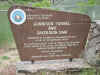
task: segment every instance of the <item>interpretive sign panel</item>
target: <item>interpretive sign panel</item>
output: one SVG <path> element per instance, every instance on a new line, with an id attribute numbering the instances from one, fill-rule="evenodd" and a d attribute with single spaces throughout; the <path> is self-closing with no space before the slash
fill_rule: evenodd
<path id="1" fill-rule="evenodd" d="M 14 35 L 15 40 L 20 56 L 23 61 L 29 61 L 50 60 L 62 59 L 73 58 L 80 58 L 81 55 L 84 50 L 85 45 L 89 30 L 91 21 L 89 17 L 86 15 L 73 13 L 58 11 L 46 9 L 40 8 L 35 8 L 20 6 L 14 6 L 10 8 L 8 12 L 9 18 L 9 20 L 11 24 L 11 28 Z"/>

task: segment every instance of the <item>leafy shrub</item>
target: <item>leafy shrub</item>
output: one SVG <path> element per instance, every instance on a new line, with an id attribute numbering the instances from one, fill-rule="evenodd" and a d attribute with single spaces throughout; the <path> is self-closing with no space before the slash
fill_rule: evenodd
<path id="1" fill-rule="evenodd" d="M 2 59 L 4 60 L 8 60 L 10 58 L 7 56 L 3 56 Z"/>
<path id="2" fill-rule="evenodd" d="M 50 7 L 50 2 L 47 0 L 43 0 L 43 1 L 35 3 L 34 2 L 32 6 L 35 7 Z"/>

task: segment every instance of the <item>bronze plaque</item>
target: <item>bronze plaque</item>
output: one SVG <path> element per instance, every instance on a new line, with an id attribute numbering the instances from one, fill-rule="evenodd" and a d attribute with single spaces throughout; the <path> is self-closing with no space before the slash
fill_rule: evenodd
<path id="1" fill-rule="evenodd" d="M 91 21 L 89 17 L 86 15 L 74 13 L 65 12 L 52 10 L 40 8 L 35 8 L 20 6 L 14 6 L 10 8 L 8 13 L 9 17 L 9 20 L 11 24 L 11 28 L 14 35 L 15 40 L 20 56 L 22 61 L 29 61 L 50 60 L 62 59 L 73 58 L 80 58 L 84 49 L 85 45 L 89 30 Z"/>

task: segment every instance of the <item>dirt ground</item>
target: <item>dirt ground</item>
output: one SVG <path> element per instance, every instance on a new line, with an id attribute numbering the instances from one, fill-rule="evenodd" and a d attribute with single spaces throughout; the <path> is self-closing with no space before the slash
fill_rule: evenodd
<path id="1" fill-rule="evenodd" d="M 18 55 L 17 50 L 13 50 L 8 52 L 4 52 L 4 50 L 2 49 L 0 49 L 0 75 L 16 75 L 16 65 L 15 67 L 16 63 L 16 62 L 20 61 Z"/>

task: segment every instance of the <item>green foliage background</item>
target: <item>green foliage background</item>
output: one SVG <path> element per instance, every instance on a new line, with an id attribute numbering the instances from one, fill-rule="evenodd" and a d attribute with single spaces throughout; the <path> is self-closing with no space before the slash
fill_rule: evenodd
<path id="1" fill-rule="evenodd" d="M 96 0 L 89 0 L 86 2 L 79 2 L 78 5 L 83 7 L 90 6 L 94 6 L 96 4 Z"/>
<path id="2" fill-rule="evenodd" d="M 43 1 L 35 3 L 31 6 L 36 7 L 43 7 L 47 8 L 50 7 L 50 2 L 47 0 L 43 0 Z"/>
<path id="3" fill-rule="evenodd" d="M 12 34 L 9 23 L 7 15 L 7 12 L 0 12 L 0 46 L 1 46 L 6 43 L 10 43 L 9 44 L 11 43 L 13 39 Z"/>

